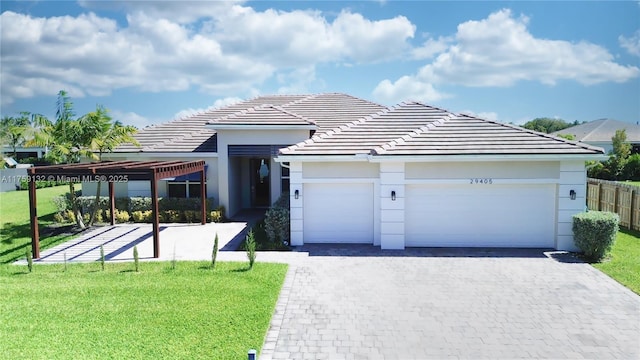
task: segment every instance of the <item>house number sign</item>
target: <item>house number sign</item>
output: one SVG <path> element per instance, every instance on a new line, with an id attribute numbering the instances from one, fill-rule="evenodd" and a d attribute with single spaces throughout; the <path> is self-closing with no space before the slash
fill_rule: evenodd
<path id="1" fill-rule="evenodd" d="M 491 178 L 470 178 L 470 183 L 468 184 L 491 184 L 493 183 L 493 179 Z"/>

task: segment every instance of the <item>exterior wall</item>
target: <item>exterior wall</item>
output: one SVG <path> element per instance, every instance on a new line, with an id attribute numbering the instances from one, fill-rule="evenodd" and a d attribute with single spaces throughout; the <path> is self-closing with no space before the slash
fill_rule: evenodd
<path id="1" fill-rule="evenodd" d="M 234 199 L 239 199 L 242 183 L 233 180 L 230 176 L 232 169 L 228 154 L 228 145 L 276 145 L 295 144 L 309 138 L 309 129 L 304 130 L 218 130 L 218 135 L 217 139 L 218 143 L 218 191 L 220 204 L 226 207 L 228 216 L 232 216 L 242 209 L 243 199 L 237 200 L 232 200 L 232 194 L 237 194 Z M 280 195 L 280 170 L 275 170 L 280 167 L 272 159 L 270 172 L 271 194 L 271 203 L 275 202 Z"/>
<path id="2" fill-rule="evenodd" d="M 405 188 L 407 184 L 438 183 L 463 184 L 474 178 L 490 178 L 497 184 L 549 184 L 556 188 L 556 201 L 553 207 L 555 222 L 554 236 L 555 246 L 558 250 L 577 251 L 573 241 L 572 224 L 572 215 L 585 210 L 586 190 L 586 173 L 584 161 L 530 161 L 486 162 L 471 162 L 443 163 L 417 163 L 387 162 L 375 163 L 361 162 L 329 163 L 316 162 L 310 163 L 294 162 L 290 164 L 291 241 L 293 246 L 302 245 L 304 237 L 303 185 L 307 183 L 374 182 L 375 186 L 375 193 L 379 194 L 375 208 L 380 210 L 374 215 L 376 224 L 374 244 L 380 245 L 382 249 L 403 249 L 405 245 Z M 570 199 L 570 190 L 576 191 L 577 195 L 575 201 Z M 396 200 L 391 199 L 391 192 L 395 192 Z M 296 189 L 299 194 L 298 199 L 294 198 Z"/>
<path id="3" fill-rule="evenodd" d="M 487 162 L 477 161 L 477 162 L 407 163 L 406 166 L 406 179 L 449 179 L 490 178 L 495 179 L 499 178 L 506 179 L 550 179 L 559 177 L 560 169 L 560 162 Z"/>
<path id="4" fill-rule="evenodd" d="M 303 189 L 302 162 L 290 162 L 290 224 L 291 232 L 290 241 L 292 246 L 298 246 L 303 245 L 303 206 L 304 196 Z M 298 197 L 296 200 L 295 196 L 296 190 L 298 193 Z"/>
<path id="5" fill-rule="evenodd" d="M 572 231 L 573 215 L 586 210 L 586 170 L 584 161 L 562 161 L 560 167 L 560 176 L 558 184 L 557 211 L 556 247 L 558 250 L 573 251 L 579 251 L 575 245 Z M 576 193 L 576 199 L 571 201 L 569 193 L 573 189 Z"/>
<path id="6" fill-rule="evenodd" d="M 405 163 L 381 163 L 379 172 L 380 180 L 380 200 L 381 210 L 380 219 L 381 223 L 380 230 L 381 234 L 380 245 L 382 249 L 404 249 L 405 245 Z M 395 192 L 396 198 L 392 199 L 392 191 Z"/>

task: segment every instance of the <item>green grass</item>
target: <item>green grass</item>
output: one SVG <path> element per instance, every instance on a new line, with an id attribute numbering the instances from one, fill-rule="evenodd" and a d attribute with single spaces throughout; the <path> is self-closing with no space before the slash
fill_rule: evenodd
<path id="1" fill-rule="evenodd" d="M 640 295 L 640 233 L 623 230 L 618 233 L 615 243 L 610 254 L 609 258 L 600 263 L 592 265 L 597 268 L 636 293 Z"/>
<path id="2" fill-rule="evenodd" d="M 215 271 L 210 269 L 210 262 L 178 262 L 174 271 L 168 262 L 141 262 L 139 273 L 133 272 L 133 263 L 108 263 L 104 272 L 100 270 L 100 263 L 69 265 L 65 273 L 63 265 L 34 265 L 34 273 L 28 273 L 26 266 L 0 265 L 0 282 L 3 286 L 0 301 L 0 346 L 3 358 L 12 359 L 160 359 L 245 359 L 248 350 L 261 348 L 288 265 L 280 264 L 256 263 L 252 270 L 247 270 L 247 263 L 217 263 Z"/>
<path id="3" fill-rule="evenodd" d="M 25 256 L 25 251 L 31 242 L 30 224 L 29 217 L 29 200 L 28 191 L 14 191 L 10 192 L 0 193 L 0 264 L 10 263 L 20 258 Z M 54 187 L 37 189 L 36 198 L 41 237 L 41 250 L 62 242 L 71 237 L 67 235 L 55 235 L 49 236 L 46 227 L 54 223 L 53 216 L 56 211 L 55 204 L 51 201 L 54 197 L 67 193 L 69 188 L 67 184 Z"/>
<path id="4" fill-rule="evenodd" d="M 629 185 L 640 186 L 640 181 L 621 181 L 621 183 Z"/>

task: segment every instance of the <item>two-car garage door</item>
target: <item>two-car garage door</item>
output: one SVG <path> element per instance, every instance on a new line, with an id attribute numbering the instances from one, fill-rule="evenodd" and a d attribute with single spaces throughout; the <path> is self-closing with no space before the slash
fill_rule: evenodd
<path id="1" fill-rule="evenodd" d="M 555 186 L 546 184 L 508 185 L 487 184 L 465 185 L 421 185 L 406 185 L 405 208 L 405 246 L 412 247 L 522 247 L 553 248 L 555 228 Z"/>

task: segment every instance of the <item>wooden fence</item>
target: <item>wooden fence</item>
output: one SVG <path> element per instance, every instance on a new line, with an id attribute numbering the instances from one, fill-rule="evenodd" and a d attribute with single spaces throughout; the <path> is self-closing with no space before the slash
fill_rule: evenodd
<path id="1" fill-rule="evenodd" d="M 627 229 L 640 230 L 640 187 L 612 181 L 588 178 L 587 181 L 587 207 L 591 210 L 615 212 L 619 215 L 620 219 L 619 225 Z"/>

